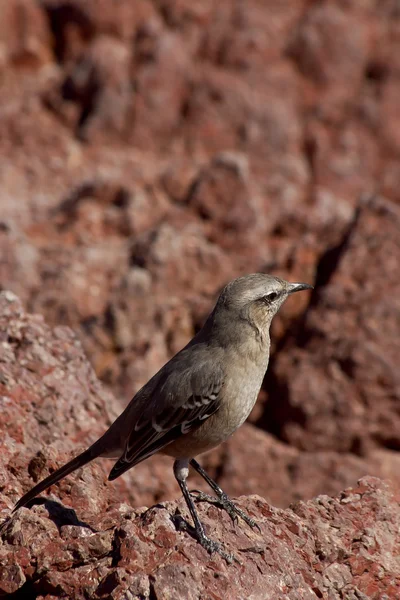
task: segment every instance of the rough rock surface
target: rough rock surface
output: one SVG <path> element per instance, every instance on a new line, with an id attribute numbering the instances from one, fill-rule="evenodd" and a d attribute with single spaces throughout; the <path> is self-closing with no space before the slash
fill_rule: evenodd
<path id="1" fill-rule="evenodd" d="M 141 464 L 110 485 L 106 480 L 107 460 L 97 461 L 63 480 L 40 497 L 30 509 L 20 509 L 4 526 L 0 548 L 0 595 L 18 594 L 14 598 L 138 598 L 282 599 L 324 599 L 395 598 L 400 588 L 400 493 L 397 488 L 372 477 L 362 478 L 356 486 L 335 497 L 321 496 L 312 501 L 295 503 L 289 510 L 274 509 L 260 496 L 240 497 L 239 502 L 259 523 L 261 532 L 234 525 L 217 506 L 199 502 L 199 510 L 206 529 L 241 561 L 228 566 L 220 556 L 211 557 L 186 533 L 178 531 L 176 516 L 188 516 L 183 499 L 158 504 L 149 509 L 130 507 L 148 503 L 155 497 L 176 497 L 170 459 L 156 457 Z M 6 520 L 13 504 L 28 488 L 102 432 L 116 412 L 117 403 L 96 378 L 75 335 L 66 327 L 49 328 L 41 317 L 25 314 L 14 293 L 0 293 L 0 428 L 2 432 L 0 459 L 0 516 Z M 282 447 L 271 437 L 250 425 L 239 431 L 217 460 L 226 468 L 220 478 L 229 491 L 255 489 L 262 478 L 261 493 L 293 486 L 284 501 L 304 495 L 301 479 L 311 478 L 322 469 L 326 471 L 325 487 L 329 490 L 347 480 L 349 471 L 354 479 L 366 468 L 362 461 L 344 455 L 340 467 L 337 455 L 309 454 Z"/>
<path id="2" fill-rule="evenodd" d="M 49 599 L 60 597 L 83 598 L 143 599 L 148 598 L 228 599 L 249 598 L 256 600 L 372 599 L 398 599 L 400 586 L 399 492 L 377 479 L 365 476 L 355 487 L 347 489 L 338 497 L 321 496 L 312 501 L 300 502 L 286 510 L 272 508 L 261 496 L 242 497 L 237 500 L 259 523 L 260 531 L 250 531 L 241 526 L 235 526 L 216 507 L 204 504 L 197 505 L 206 528 L 240 561 L 229 565 L 218 555 L 211 557 L 186 533 L 176 532 L 173 516 L 186 514 L 183 501 L 160 504 L 150 509 L 134 510 L 125 504 L 113 503 L 99 511 L 91 507 L 81 511 L 67 510 L 57 502 L 48 501 L 31 509 L 22 509 L 5 527 L 1 546 L 0 591 L 5 594 L 21 591 L 19 597 Z M 91 497 L 84 493 L 83 498 L 89 506 Z"/>
<path id="3" fill-rule="evenodd" d="M 45 324 L 42 316 L 28 315 L 23 311 L 20 301 L 10 292 L 1 292 L 0 297 L 0 379 L 1 481 L 3 491 L 7 490 L 14 498 L 37 481 L 99 437 L 121 411 L 119 404 L 99 382 L 85 356 L 79 341 L 68 327 L 57 327 L 52 330 Z M 134 478 L 119 479 L 116 487 L 103 485 L 112 464 L 106 460 L 98 462 L 92 470 L 92 475 L 84 485 L 89 485 L 92 508 L 104 507 L 110 493 L 139 505 L 149 504 L 166 495 L 170 497 L 177 492 L 169 460 L 161 456 L 157 461 L 149 460 L 136 469 Z M 71 486 L 71 481 L 60 484 L 65 493 L 77 502 L 81 494 L 80 486 Z M 2 497 L 2 506 L 12 506 L 12 502 Z"/>
<path id="4" fill-rule="evenodd" d="M 0 23 L 0 120 L 1 286 L 18 294 L 30 310 L 44 314 L 51 324 L 70 324 L 78 333 L 97 373 L 126 399 L 189 337 L 206 312 L 216 292 L 227 279 L 241 273 L 262 269 L 313 282 L 323 253 L 343 238 L 360 197 L 378 191 L 394 202 L 399 202 L 399 61 L 398 10 L 394 1 L 347 3 L 337 0 L 325 3 L 260 1 L 185 2 L 174 0 L 120 0 L 115 4 L 105 0 L 8 0 Z M 276 321 L 275 333 L 278 338 L 306 308 L 307 298 L 295 300 Z"/>
<path id="5" fill-rule="evenodd" d="M 20 308 L 2 327 L 17 327 L 22 342 L 10 335 L 2 368 L 10 380 L 1 383 L 5 399 L 1 440 L 6 481 L 4 507 L 32 482 L 93 439 L 121 408 L 95 379 L 74 336 L 62 326 L 71 325 L 98 375 L 123 403 L 199 328 L 220 287 L 234 275 L 261 270 L 316 284 L 315 293 L 290 299 L 273 323 L 273 358 L 260 399 L 248 424 L 223 447 L 203 459 L 217 479 L 233 494 L 258 493 L 279 507 L 323 493 L 334 495 L 367 473 L 399 482 L 399 378 L 397 366 L 400 334 L 398 297 L 400 170 L 400 46 L 398 1 L 392 0 L 353 2 L 194 0 L 2 0 L 0 26 L 0 288 L 17 293 L 27 311 L 44 315 L 55 334 L 37 317 L 29 317 Z M 177 497 L 168 459 L 155 458 L 103 491 L 140 506 Z M 101 461 L 88 471 L 91 494 L 95 501 L 109 465 Z M 67 501 L 71 483 L 59 485 L 58 495 Z M 14 300 L 4 310 L 17 310 Z"/>
<path id="6" fill-rule="evenodd" d="M 309 450 L 336 450 L 365 455 L 371 448 L 379 446 L 393 450 L 400 450 L 400 372 L 398 366 L 400 351 L 400 281 L 398 277 L 400 261 L 400 207 L 377 198 L 361 205 L 353 224 L 339 247 L 332 249 L 321 266 L 320 277 L 322 285 L 318 286 L 310 307 L 297 334 L 300 344 L 290 335 L 276 358 L 270 373 L 271 394 L 263 418 L 269 429 L 295 446 Z"/>
<path id="7" fill-rule="evenodd" d="M 102 434 L 121 409 L 119 402 L 100 385 L 83 352 L 80 342 L 67 327 L 50 328 L 41 316 L 25 314 L 19 299 L 12 292 L 2 292 L 0 296 L 0 334 L 2 342 L 0 356 L 2 409 L 0 413 L 0 430 L 4 432 L 1 443 L 1 462 L 9 467 L 3 473 L 3 488 L 19 495 L 36 481 L 77 453 Z M 312 452 L 295 448 L 276 440 L 273 436 L 249 424 L 245 424 L 228 442 L 202 458 L 204 465 L 218 480 L 226 492 L 235 495 L 258 493 L 276 505 L 285 506 L 294 501 L 323 493 L 335 494 L 339 490 L 352 484 L 367 473 L 398 480 L 399 458 L 397 451 L 374 449 L 365 456 L 326 450 Z M 172 473 L 171 458 L 156 456 L 139 465 L 124 477 L 117 480 L 115 493 L 137 506 L 174 498 L 179 493 Z M 93 498 L 99 501 L 98 486 L 102 484 L 112 465 L 108 460 L 95 462 L 95 477 L 84 483 L 91 486 Z M 62 493 L 79 495 L 80 491 L 73 492 L 67 480 L 60 484 Z M 192 486 L 208 491 L 203 480 L 193 476 Z M 114 483 L 104 487 L 105 499 L 114 489 Z"/>

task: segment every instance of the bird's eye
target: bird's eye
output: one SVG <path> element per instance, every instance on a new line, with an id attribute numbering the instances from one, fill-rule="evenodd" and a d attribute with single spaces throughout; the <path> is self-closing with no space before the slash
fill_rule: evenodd
<path id="1" fill-rule="evenodd" d="M 278 297 L 278 293 L 276 292 L 270 292 L 264 296 L 264 300 L 268 302 L 272 302 L 273 301 Z"/>

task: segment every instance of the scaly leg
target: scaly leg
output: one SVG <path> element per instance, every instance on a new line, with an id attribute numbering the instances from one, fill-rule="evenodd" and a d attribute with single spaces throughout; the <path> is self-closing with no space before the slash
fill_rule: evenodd
<path id="1" fill-rule="evenodd" d="M 197 498 L 200 501 L 207 501 L 215 504 L 216 503 L 220 504 L 229 515 L 233 522 L 237 522 L 239 516 L 243 520 L 252 528 L 257 527 L 260 532 L 260 528 L 259 525 L 243 511 L 237 507 L 224 491 L 220 487 L 207 473 L 195 459 L 191 459 L 190 464 L 205 480 L 217 495 L 217 499 L 202 492 L 199 492 Z"/>
<path id="2" fill-rule="evenodd" d="M 211 554 L 215 552 L 219 553 L 228 563 L 232 563 L 235 559 L 234 556 L 225 552 L 221 545 L 215 541 L 211 540 L 206 534 L 203 526 L 198 516 L 194 503 L 187 486 L 186 480 L 189 472 L 188 465 L 189 460 L 176 460 L 174 464 L 174 473 L 183 495 L 193 520 L 194 524 L 194 534 L 197 540 L 203 548 L 204 548 Z"/>

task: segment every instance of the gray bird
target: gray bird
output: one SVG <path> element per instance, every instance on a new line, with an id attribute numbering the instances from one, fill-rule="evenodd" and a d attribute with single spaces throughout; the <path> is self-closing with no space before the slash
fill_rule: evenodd
<path id="1" fill-rule="evenodd" d="M 126 408 L 105 433 L 85 451 L 50 475 L 21 497 L 14 507 L 13 512 L 29 503 L 37 495 L 67 475 L 98 457 L 117 459 L 107 479 L 112 480 L 158 451 L 174 458 L 174 473 L 194 522 L 194 536 L 209 553 L 218 552 L 228 560 L 232 559 L 219 544 L 208 537 L 198 516 L 193 499 L 186 482 L 190 465 L 203 477 L 218 496 L 219 504 L 236 520 L 239 516 L 252 527 L 257 524 L 237 507 L 196 461 L 194 457 L 210 450 L 226 440 L 246 419 L 254 406 L 268 365 L 270 345 L 269 329 L 273 317 L 290 294 L 303 290 L 312 289 L 311 285 L 303 283 L 290 283 L 270 275 L 257 273 L 235 279 L 223 289 L 214 308 L 202 328 L 192 340 L 154 375 L 137 393 Z"/>

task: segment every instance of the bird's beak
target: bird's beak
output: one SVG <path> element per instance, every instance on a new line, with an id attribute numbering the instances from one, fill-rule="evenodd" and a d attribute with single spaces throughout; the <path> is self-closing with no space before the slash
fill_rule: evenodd
<path id="1" fill-rule="evenodd" d="M 287 293 L 290 294 L 301 291 L 309 289 L 314 289 L 312 285 L 305 283 L 290 283 L 288 289 Z"/>

